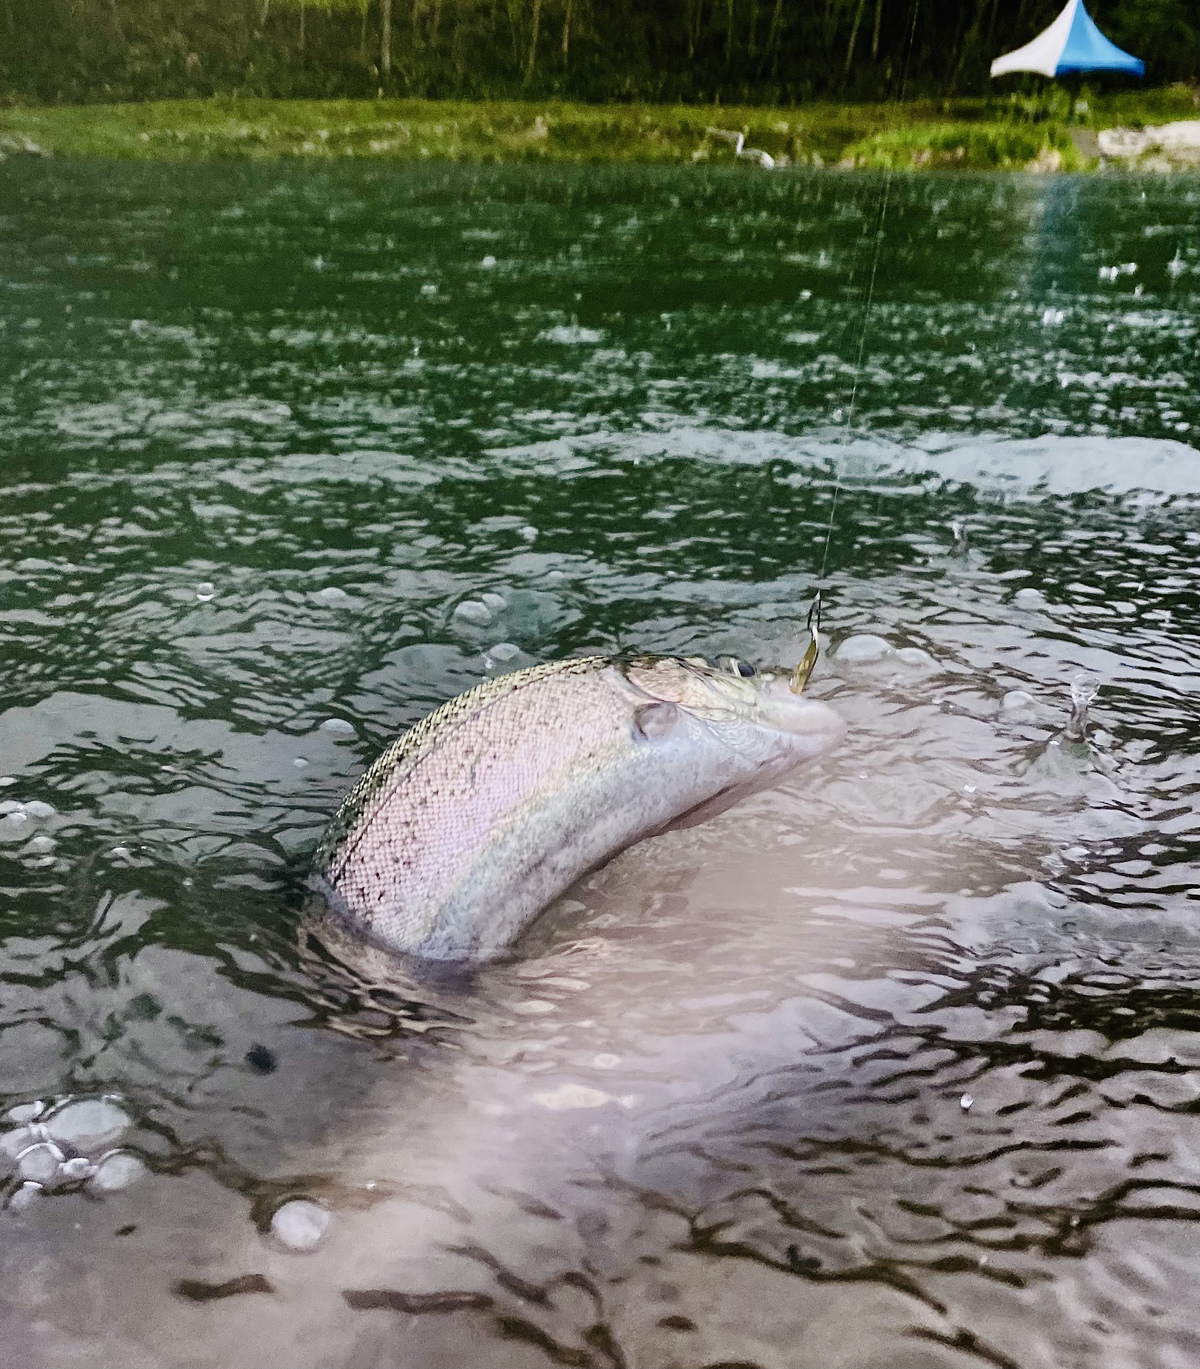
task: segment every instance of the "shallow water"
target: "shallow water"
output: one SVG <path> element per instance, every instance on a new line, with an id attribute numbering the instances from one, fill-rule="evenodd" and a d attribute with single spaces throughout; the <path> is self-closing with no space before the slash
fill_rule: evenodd
<path id="1" fill-rule="evenodd" d="M 131 1125 L 102 1144 L 141 1159 L 105 1192 L 79 1176 L 42 1195 L 9 1178 L 0 1219 L 0 1322 L 6 1365 L 429 1366 L 1192 1366 L 1200 1354 L 1199 907 L 1200 651 L 1196 208 L 1194 179 L 928 178 L 892 182 L 875 260 L 883 181 L 869 176 L 409 168 L 170 167 L 9 163 L 0 169 L 0 655 L 1 1106 L 115 1095 Z M 311 929 L 302 892 L 307 856 L 352 778 L 400 728 L 490 671 L 616 646 L 794 661 L 838 489 L 824 600 L 829 645 L 811 684 L 850 724 L 839 750 L 707 825 L 634 847 L 557 903 L 507 961 L 468 977 L 423 974 Z M 282 1249 L 270 1221 L 294 1197 L 321 1202 L 332 1221 L 310 1254 Z M 1075 676 L 1099 678 L 1087 747 L 1063 739 Z M 863 295 L 874 296 L 855 388 Z"/>

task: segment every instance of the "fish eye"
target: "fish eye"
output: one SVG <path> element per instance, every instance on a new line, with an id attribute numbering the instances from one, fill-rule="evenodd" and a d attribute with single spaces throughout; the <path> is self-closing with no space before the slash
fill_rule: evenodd
<path id="1" fill-rule="evenodd" d="M 728 670 L 733 674 L 745 678 L 753 678 L 757 673 L 754 667 L 748 663 L 737 658 L 729 657 L 726 663 Z"/>

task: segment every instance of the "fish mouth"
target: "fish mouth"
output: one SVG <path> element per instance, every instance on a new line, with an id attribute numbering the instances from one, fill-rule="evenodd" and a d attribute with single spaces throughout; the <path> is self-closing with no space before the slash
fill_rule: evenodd
<path id="1" fill-rule="evenodd" d="M 832 708 L 816 700 L 804 698 L 791 692 L 787 678 L 783 677 L 764 684 L 759 694 L 756 711 L 758 721 L 772 730 L 808 740 L 814 751 L 833 744 L 846 730 L 846 723 Z"/>

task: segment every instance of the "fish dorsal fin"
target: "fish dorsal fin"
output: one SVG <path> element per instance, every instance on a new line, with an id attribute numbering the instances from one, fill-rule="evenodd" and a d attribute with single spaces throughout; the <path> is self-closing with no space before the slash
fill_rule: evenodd
<path id="1" fill-rule="evenodd" d="M 314 869 L 335 879 L 357 843 L 355 833 L 378 800 L 398 784 L 459 725 L 519 689 L 557 675 L 591 672 L 609 664 L 610 657 L 590 656 L 553 661 L 486 680 L 439 706 L 392 742 L 357 781 L 339 809 L 315 854 Z"/>

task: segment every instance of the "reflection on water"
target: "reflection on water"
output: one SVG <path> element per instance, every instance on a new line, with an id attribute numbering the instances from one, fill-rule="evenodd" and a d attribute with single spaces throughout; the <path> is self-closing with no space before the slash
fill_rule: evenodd
<path id="1" fill-rule="evenodd" d="M 1196 1361 L 1200 923 L 1197 919 L 1198 509 L 1195 188 L 1190 180 L 938 179 L 894 183 L 853 433 L 843 427 L 878 180 L 837 174 L 753 179 L 715 173 L 37 166 L 2 168 L 0 601 L 5 690 L 0 725 L 0 1105 L 19 1108 L 0 1139 L 0 1324 L 11 1365 L 591 1365 L 1188 1366 Z M 399 728 L 489 671 L 616 646 L 793 662 L 802 644 L 837 476 L 841 481 L 825 598 L 830 642 L 809 686 L 851 725 L 840 750 L 706 825 L 634 848 L 569 892 L 504 962 L 472 975 L 420 973 L 310 923 L 302 886 L 308 853 L 352 778 Z M 86 1136 L 72 1100 L 105 1098 L 123 1124 Z"/>

